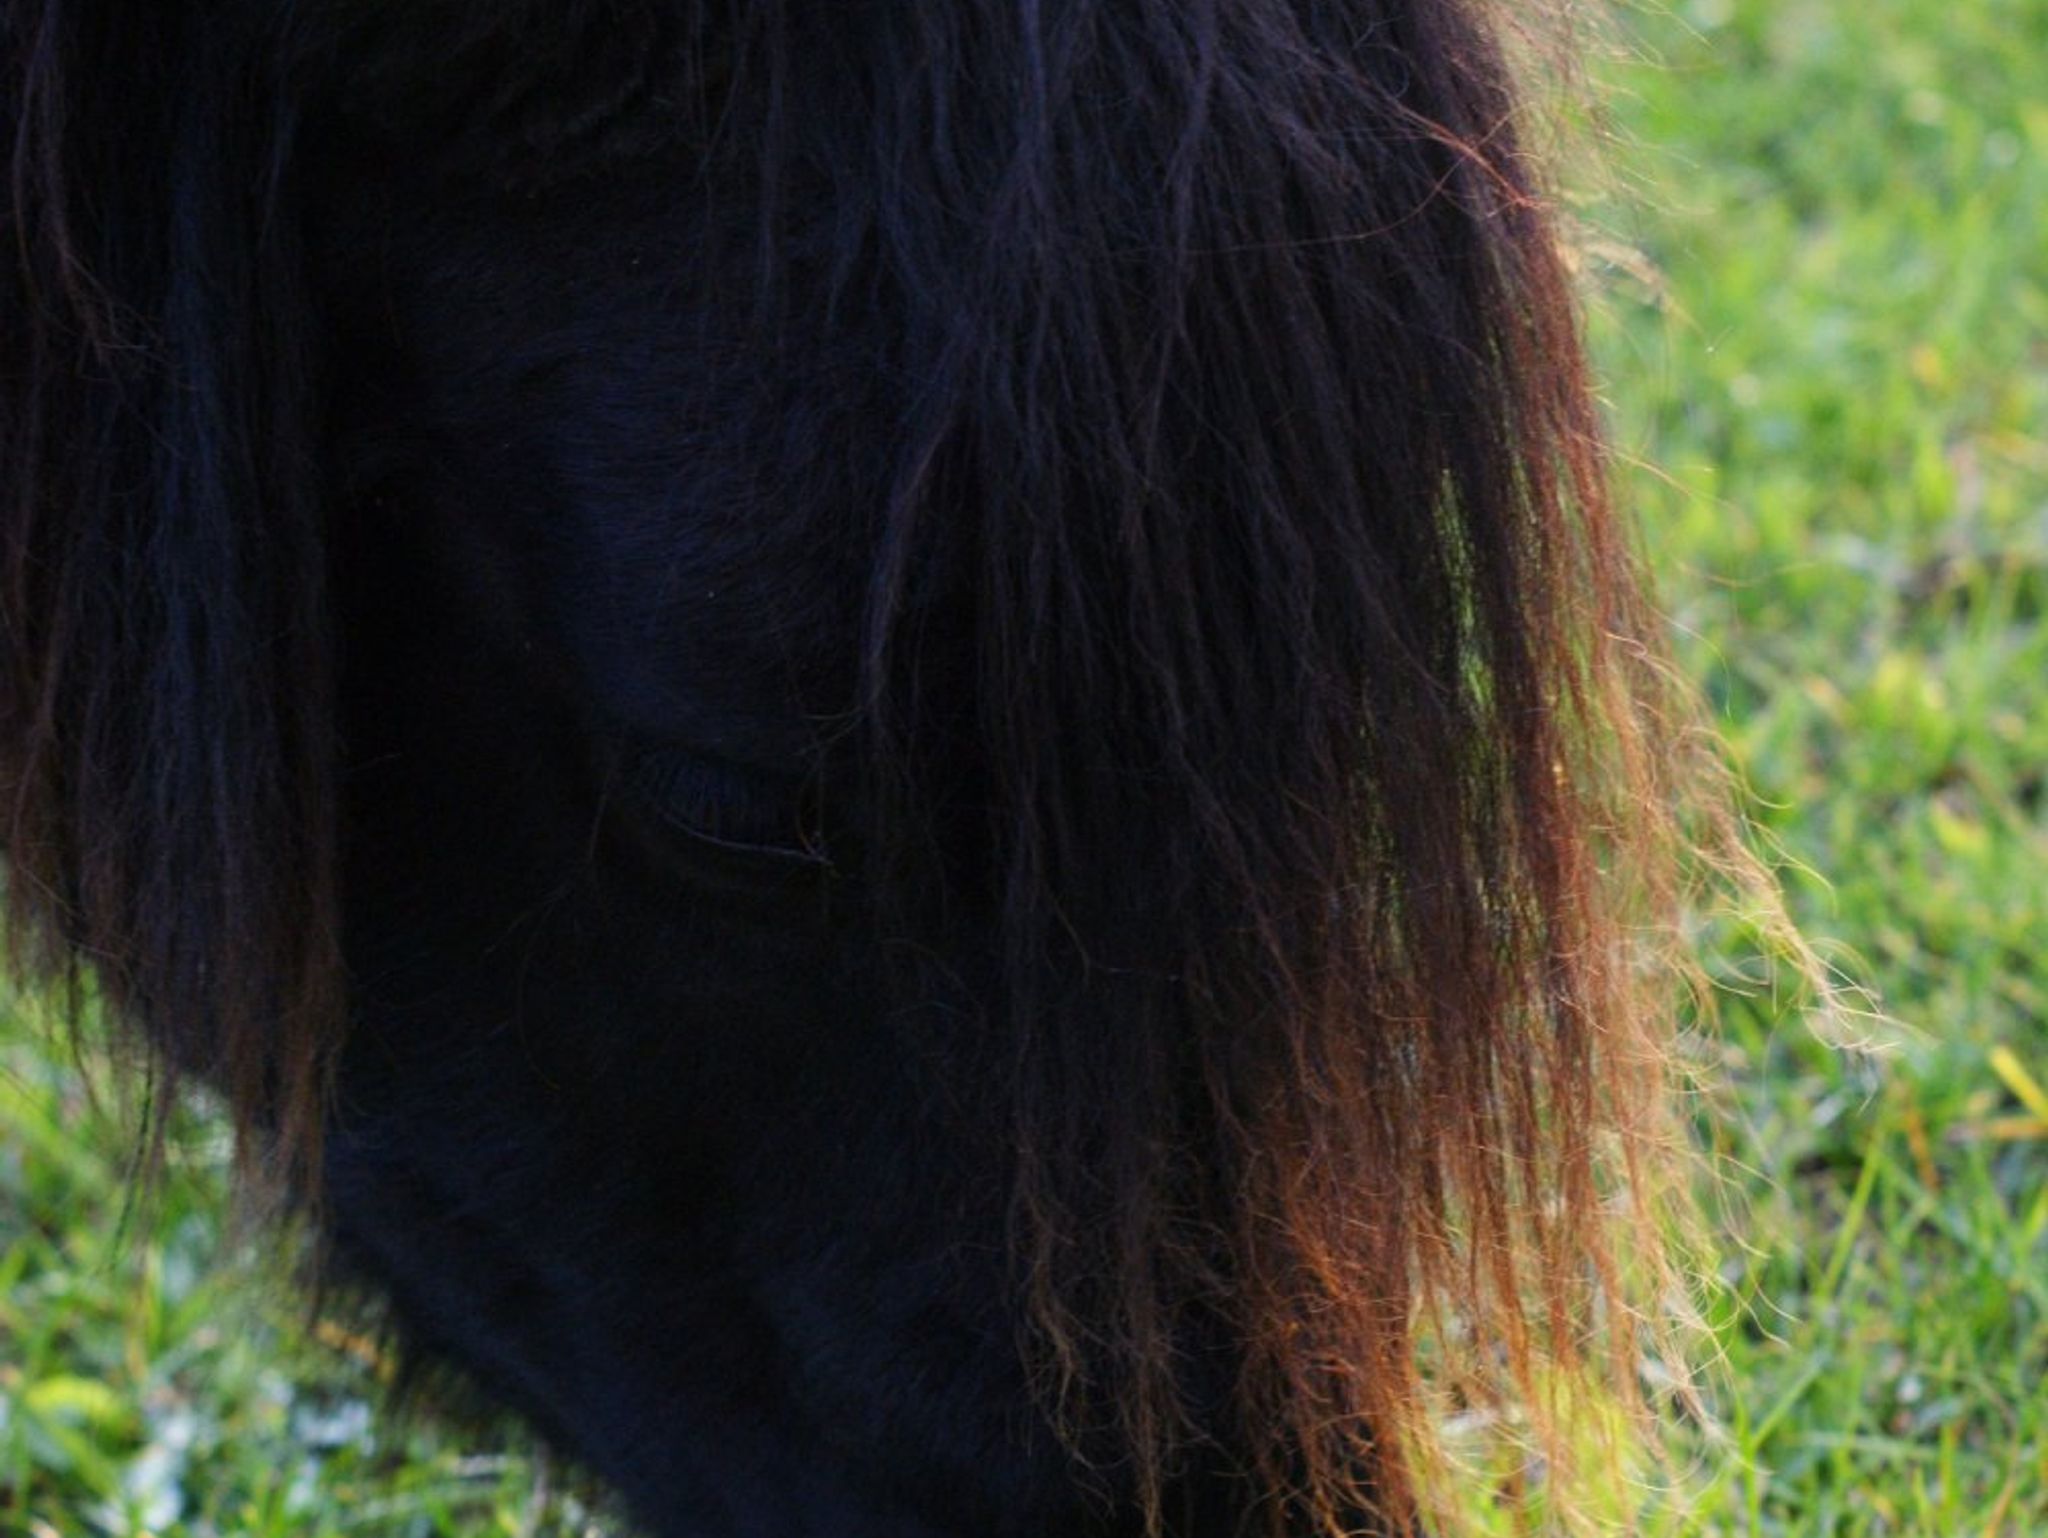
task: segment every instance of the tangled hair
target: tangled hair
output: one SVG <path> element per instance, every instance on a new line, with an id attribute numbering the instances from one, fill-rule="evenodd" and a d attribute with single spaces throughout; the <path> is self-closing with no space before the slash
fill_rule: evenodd
<path id="1" fill-rule="evenodd" d="M 302 1172 L 315 1167 L 323 1089 L 342 1007 L 335 913 L 334 765 L 319 499 L 308 438 L 312 387 L 294 228 L 276 216 L 289 104 L 259 97 L 197 43 L 196 7 L 166 6 L 119 17 L 85 5 L 22 3 L 0 7 L 0 100 L 10 104 L 8 192 L 0 213 L 0 497 L 0 813 L 8 862 L 7 917 L 25 960 L 89 960 L 110 1003 L 146 1027 L 163 1069 L 216 1083 L 263 1146 Z"/>
<path id="2" fill-rule="evenodd" d="M 1633 1403 L 1634 1318 L 1659 1287 L 1671 1148 L 1663 1112 L 1684 854 L 1698 768 L 1629 543 L 1612 510 L 1570 284 L 1497 27 L 1480 0 L 937 0 L 891 5 L 647 4 L 433 8 L 437 59 L 495 48 L 534 78 L 623 16 L 661 46 L 714 183 L 744 189 L 752 289 L 767 329 L 801 308 L 888 307 L 914 391 L 879 486 L 859 648 L 865 882 L 877 936 L 940 957 L 980 935 L 999 963 L 983 1037 L 949 1048 L 964 1100 L 1009 1150 L 1013 1252 L 1035 1382 L 1072 1449 L 1171 1531 L 1175 1470 L 1220 1448 L 1274 1534 L 1456 1526 L 1441 1423 L 1449 1411 L 1514 1407 L 1560 1489 L 1613 1403 Z M 402 8 L 165 4 L 132 13 L 72 0 L 18 0 L 0 9 L 0 81 L 12 120 L 0 263 L 0 817 L 17 954 L 47 965 L 82 957 L 167 1071 L 220 1085 L 257 1160 L 309 1188 L 344 1019 L 324 487 L 314 430 L 324 365 L 305 322 L 295 138 L 307 66 Z"/>

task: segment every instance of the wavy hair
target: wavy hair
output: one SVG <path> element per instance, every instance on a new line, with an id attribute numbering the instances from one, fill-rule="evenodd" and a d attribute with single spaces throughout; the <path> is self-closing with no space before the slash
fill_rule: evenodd
<path id="1" fill-rule="evenodd" d="M 1666 1087 L 1690 819 L 1740 868 L 1610 491 L 1570 281 L 1499 25 L 1479 0 L 923 0 L 892 5 L 441 6 L 433 24 L 528 66 L 575 30 L 659 12 L 709 164 L 749 189 L 762 312 L 818 299 L 789 256 L 799 226 L 831 304 L 896 305 L 915 400 L 886 459 L 860 645 L 868 887 L 879 935 L 994 948 L 989 1028 L 953 1065 L 1009 1151 L 1013 1252 L 1036 1382 L 1071 1447 L 1171 1531 L 1174 1475 L 1194 1456 L 1223 1459 L 1275 1533 L 1455 1525 L 1442 1417 L 1511 1405 L 1566 1487 L 1575 1447 L 1632 1389 L 1636 1308 L 1668 1282 L 1658 1243 L 1673 1185 Z M 0 818 L 17 955 L 47 965 L 82 957 L 167 1071 L 221 1085 L 256 1162 L 312 1182 L 329 1070 L 344 1031 L 323 491 L 312 427 L 322 376 L 301 290 L 296 83 L 322 29 L 390 22 L 306 21 L 321 7 L 17 1 L 0 9 L 9 160 L 0 245 Z"/>

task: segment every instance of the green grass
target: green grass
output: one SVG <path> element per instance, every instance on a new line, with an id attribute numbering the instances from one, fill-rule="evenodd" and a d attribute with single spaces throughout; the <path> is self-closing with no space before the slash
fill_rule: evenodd
<path id="1" fill-rule="evenodd" d="M 2048 1135 L 2024 1121 L 2026 1076 L 2048 1085 L 2048 125 L 2048 0 L 1695 0 L 1630 20 L 1593 80 L 1614 121 L 1603 194 L 1582 203 L 1594 339 L 1619 441 L 1687 663 L 1714 702 L 1766 829 L 1801 866 L 1790 879 L 1797 914 L 1884 998 L 1876 1052 L 1830 1046 L 1766 998 L 1729 995 L 1697 1120 L 1728 1175 L 1708 1417 L 1678 1432 L 1696 1506 L 1656 1531 L 1822 1538 L 2037 1538 L 2048 1526 Z M 377 1413 L 377 1355 L 332 1322 L 315 1332 L 258 1237 L 219 1243 L 221 1149 L 203 1118 L 186 1119 L 161 1200 L 123 1237 L 122 1135 L 28 1021 L 0 1023 L 0 1534 L 372 1535 L 583 1533 L 595 1524 L 570 1498 L 536 1493 L 537 1466 L 511 1434 L 407 1428 Z"/>
<path id="2" fill-rule="evenodd" d="M 56 1538 L 154 1534 L 158 1538 L 460 1538 L 585 1532 L 573 1499 L 552 1498 L 516 1435 L 474 1438 L 408 1426 L 385 1411 L 380 1350 L 332 1310 L 318 1320 L 290 1285 L 278 1237 L 258 1229 L 222 1236 L 225 1145 L 205 1116 L 182 1114 L 172 1135 L 168 1174 L 146 1208 L 129 1211 L 124 1161 L 132 1146 L 123 1119 L 85 1094 L 79 1072 L 17 1013 L 0 1013 L 0 1290 L 0 1536 Z"/>
<path id="3" fill-rule="evenodd" d="M 1629 27 L 1625 55 L 1598 72 L 1616 118 L 1618 187 L 1584 213 L 1597 226 L 1594 336 L 1638 507 L 1692 671 L 1707 688 L 1769 832 L 1811 875 L 1791 880 L 1799 918 L 1845 948 L 1844 968 L 1877 988 L 1894 1023 L 1872 1026 L 1878 1053 L 1840 1052 L 1758 1000 L 1728 1000 L 1700 1123 L 1732 1175 L 1712 1429 L 1691 1447 L 1703 1492 L 1685 1532 L 2034 1538 L 2048 1524 L 2048 1126 L 2023 1139 L 1993 1136 L 2024 1108 L 1997 1064 L 2048 1080 L 2048 33 L 2043 0 L 1697 0 Z"/>

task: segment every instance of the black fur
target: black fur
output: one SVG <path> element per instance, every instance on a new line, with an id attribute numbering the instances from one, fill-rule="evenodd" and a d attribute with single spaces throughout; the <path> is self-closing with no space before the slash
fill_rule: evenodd
<path id="1" fill-rule="evenodd" d="M 1212 1534 L 1357 1521 L 1376 1485 L 1394 1522 L 1418 1509 L 1392 1448 L 1420 1425 L 1409 1324 L 1431 1287 L 1519 1322 L 1521 1283 L 1460 1261 L 1450 1213 L 1559 1297 L 1584 1284 L 1598 1130 L 1609 922 L 1577 830 L 1613 857 L 1632 812 L 1596 818 L 1561 785 L 1634 729 L 1600 671 L 1646 629 L 1599 504 L 1596 435 L 1564 288 L 1488 33 L 1454 0 L 154 0 L 0 0 L 10 145 L 0 326 L 6 546 L 0 738 L 16 941 L 46 961 L 82 953 L 172 1071 L 220 1083 L 244 1130 L 423 1349 L 454 1362 L 603 1477 L 664 1538 Z"/>

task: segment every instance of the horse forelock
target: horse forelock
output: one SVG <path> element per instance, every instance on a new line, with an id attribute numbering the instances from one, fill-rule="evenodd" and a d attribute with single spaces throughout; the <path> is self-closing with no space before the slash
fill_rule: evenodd
<path id="1" fill-rule="evenodd" d="M 505 186 L 551 189 L 687 134 L 743 216 L 732 239 L 766 336 L 798 304 L 889 306 L 907 407 L 875 494 L 855 707 L 877 941 L 974 952 L 998 981 L 950 1067 L 1011 1157 L 1011 1238 L 1042 1397 L 1078 1453 L 1152 1506 L 1195 1447 L 1224 1448 L 1265 1491 L 1273 1525 L 1443 1516 L 1436 1417 L 1452 1396 L 1523 1400 L 1554 1458 L 1570 1440 L 1564 1383 L 1607 1370 L 1580 1339 L 1594 1313 L 1624 1314 L 1630 1236 L 1652 1285 L 1663 1003 L 1627 953 L 1671 924 L 1679 767 L 1660 761 L 1655 633 L 1609 507 L 1569 286 L 1506 66 L 1477 6 L 1438 0 L 1336 7 L 1289 0 L 941 1 L 895 6 L 626 6 L 657 49 L 619 52 L 596 7 L 364 11 L 251 40 L 205 78 L 235 113 L 133 105 L 118 133 L 209 130 L 167 246 L 137 248 L 90 209 L 162 194 L 117 132 L 31 121 L 126 43 L 65 34 L 58 5 L 15 8 L 7 47 L 24 111 L 11 200 L 8 353 L 33 359 L 0 404 L 10 484 L 4 734 L 12 921 L 113 959 L 116 1000 L 223 1027 L 190 1066 L 228 1082 L 246 1129 L 305 1176 L 340 1022 L 321 518 L 304 435 L 316 371 L 297 332 L 288 188 L 251 200 L 236 176 L 282 162 L 296 85 L 329 68 L 363 90 L 350 109 L 405 143 L 462 103 Z M 1602 1205 L 1633 1179 L 1640 1215 L 1617 1230 Z M 281 328 L 205 327 L 237 302 Z M 110 445 L 64 439 L 78 421 L 104 422 Z M 587 82 L 576 102 L 549 90 L 550 70 Z M 93 624 L 112 589 L 128 604 L 118 624 Z M 128 353 L 107 337 L 154 309 Z"/>
<path id="2" fill-rule="evenodd" d="M 1499 49 L 1466 8 L 1196 5 L 913 11 L 871 88 L 912 78 L 861 153 L 891 168 L 874 222 L 903 287 L 932 307 L 931 389 L 893 486 L 866 656 L 886 815 L 897 839 L 919 822 L 920 744 L 959 702 L 930 697 L 903 597 L 922 548 L 952 566 L 970 648 L 984 866 L 958 883 L 1000 938 L 1006 1105 L 1017 1153 L 1014 1239 L 1047 1391 L 1082 1446 L 1109 1445 L 1154 1495 L 1186 1448 L 1219 1435 L 1204 1341 L 1251 1342 L 1222 1415 L 1282 1521 L 1340 1526 L 1371 1508 L 1398 1522 L 1431 1505 L 1429 1393 L 1414 1364 L 1421 1335 L 1507 1341 L 1506 1371 L 1467 1359 L 1460 1393 L 1521 1392 L 1584 1367 L 1578 1330 L 1618 1276 L 1597 1204 L 1630 1174 L 1652 1210 L 1660 1005 L 1619 968 L 1618 950 L 1669 921 L 1667 786 L 1652 762 L 1655 643 L 1626 544 L 1614 531 L 1564 268 Z"/>

